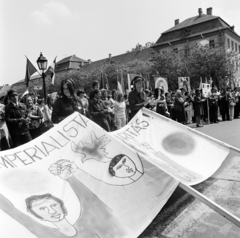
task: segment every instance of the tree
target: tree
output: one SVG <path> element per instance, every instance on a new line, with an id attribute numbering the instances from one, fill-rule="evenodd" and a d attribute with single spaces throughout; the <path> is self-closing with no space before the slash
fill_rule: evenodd
<path id="1" fill-rule="evenodd" d="M 225 86 L 226 80 L 227 79 L 231 81 L 235 72 L 233 63 L 234 61 L 235 53 L 231 51 L 228 51 L 222 47 L 212 48 L 208 45 L 203 46 L 199 45 L 192 49 L 188 57 L 184 58 L 184 64 L 192 80 L 191 80 L 195 87 L 199 85 L 199 81 L 200 77 L 208 79 L 211 78 L 213 81 L 213 85 L 220 86 L 220 87 Z"/>

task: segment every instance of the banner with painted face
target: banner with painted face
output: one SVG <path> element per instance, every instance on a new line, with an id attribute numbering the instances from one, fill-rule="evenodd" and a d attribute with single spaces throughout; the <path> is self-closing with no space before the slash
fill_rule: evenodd
<path id="1" fill-rule="evenodd" d="M 112 133 L 120 140 L 134 149 L 139 153 L 146 156 L 154 163 L 180 181 L 188 185 L 195 185 L 205 180 L 213 174 L 220 166 L 229 153 L 229 148 L 220 143 L 215 141 L 211 138 L 205 136 L 199 132 L 147 109 L 143 108 L 136 115 L 125 127 Z"/>
<path id="2" fill-rule="evenodd" d="M 111 133 L 105 131 L 87 118 L 78 113 L 74 113 L 59 124 L 38 138 L 22 146 L 6 151 L 0 152 L 0 237 L 7 238 L 23 237 L 28 238 L 64 238 L 68 237 L 87 238 L 133 238 L 139 236 L 159 212 L 177 186 L 179 182 L 142 154 L 125 144 Z M 138 117 L 135 129 L 140 134 L 149 127 L 149 122 L 142 116 L 143 121 Z"/>

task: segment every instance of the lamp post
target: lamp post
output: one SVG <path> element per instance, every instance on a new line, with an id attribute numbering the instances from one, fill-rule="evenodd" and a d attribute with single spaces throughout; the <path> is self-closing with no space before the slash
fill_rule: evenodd
<path id="1" fill-rule="evenodd" d="M 41 51 L 39 58 L 38 56 L 37 62 L 39 69 L 40 70 L 42 71 L 43 85 L 44 97 L 44 101 L 46 105 L 46 94 L 45 79 L 45 74 L 44 70 L 48 69 L 47 68 L 47 60 L 42 54 L 42 53 Z"/>

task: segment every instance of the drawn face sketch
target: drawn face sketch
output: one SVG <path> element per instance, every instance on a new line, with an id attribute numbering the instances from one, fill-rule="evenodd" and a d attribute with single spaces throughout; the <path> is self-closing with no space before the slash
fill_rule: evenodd
<path id="1" fill-rule="evenodd" d="M 35 200 L 32 204 L 32 211 L 39 216 L 42 217 L 43 220 L 51 222 L 57 222 L 63 220 L 65 217 L 65 215 L 60 204 L 61 203 L 59 203 L 51 198 L 43 198 L 43 199 L 36 201 Z"/>
<path id="2" fill-rule="evenodd" d="M 123 178 L 131 177 L 135 174 L 137 169 L 136 168 L 135 164 L 128 156 L 124 155 L 117 155 L 119 156 L 115 156 L 113 160 L 112 160 L 110 164 L 110 168 L 109 170 L 112 175 L 116 177 Z"/>

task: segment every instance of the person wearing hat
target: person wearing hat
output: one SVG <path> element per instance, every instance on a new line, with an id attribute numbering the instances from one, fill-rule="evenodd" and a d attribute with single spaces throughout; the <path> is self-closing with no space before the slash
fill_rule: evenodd
<path id="1" fill-rule="evenodd" d="M 139 110 L 151 102 L 150 101 L 148 97 L 147 99 L 145 92 L 143 91 L 144 87 L 144 78 L 140 76 L 135 76 L 137 77 L 134 77 L 131 84 L 133 84 L 134 89 L 129 93 L 129 106 L 131 111 L 129 119 L 129 121 L 136 115 Z"/>
<path id="2" fill-rule="evenodd" d="M 27 109 L 25 104 L 19 102 L 18 95 L 18 94 L 15 90 L 11 89 L 10 89 L 7 94 L 9 102 L 6 106 L 5 109 L 5 118 L 12 140 L 13 144 L 13 148 L 14 148 L 21 145 L 26 143 L 32 140 L 32 138 L 29 132 L 29 128 L 30 118 L 28 118 L 28 114 Z"/>

